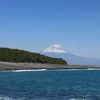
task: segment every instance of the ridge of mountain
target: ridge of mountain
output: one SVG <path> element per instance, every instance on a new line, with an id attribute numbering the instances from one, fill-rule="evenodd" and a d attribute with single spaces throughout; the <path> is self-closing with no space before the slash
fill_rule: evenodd
<path id="1" fill-rule="evenodd" d="M 100 59 L 85 57 L 84 57 L 77 55 L 74 54 L 66 51 L 62 49 L 60 45 L 52 45 L 42 51 L 41 54 L 52 57 L 61 58 L 65 60 L 66 60 L 69 65 L 100 65 Z"/>

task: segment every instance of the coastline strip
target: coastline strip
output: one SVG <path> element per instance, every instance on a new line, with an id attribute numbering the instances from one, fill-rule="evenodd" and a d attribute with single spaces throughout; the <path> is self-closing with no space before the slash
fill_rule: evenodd
<path id="1" fill-rule="evenodd" d="M 11 71 L 16 70 L 20 70 L 18 71 L 25 70 L 23 71 L 27 70 L 31 70 L 29 71 L 34 70 L 41 70 L 45 69 L 50 70 L 54 70 L 67 69 L 65 70 L 69 69 L 73 69 L 71 70 L 78 69 L 87 69 L 88 70 L 97 69 L 95 70 L 100 69 L 100 66 L 96 66 L 86 65 L 66 65 L 52 64 L 48 64 L 34 63 L 18 63 L 4 62 L 0 62 L 0 71 L 9 71 L 13 70 Z"/>

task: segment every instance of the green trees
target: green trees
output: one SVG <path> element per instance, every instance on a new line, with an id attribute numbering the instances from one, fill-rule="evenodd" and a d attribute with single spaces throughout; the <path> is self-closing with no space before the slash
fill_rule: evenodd
<path id="1" fill-rule="evenodd" d="M 41 63 L 56 64 L 67 64 L 67 62 L 61 58 L 55 58 L 49 57 L 36 53 L 34 53 L 22 50 L 15 49 L 5 48 L 0 48 L 0 61 L 11 62 L 23 62 L 27 63 L 25 62 L 30 63 Z"/>

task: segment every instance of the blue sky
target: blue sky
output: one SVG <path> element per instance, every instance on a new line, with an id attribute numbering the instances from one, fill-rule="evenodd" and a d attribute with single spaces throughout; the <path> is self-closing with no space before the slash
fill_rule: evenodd
<path id="1" fill-rule="evenodd" d="M 17 48 L 26 50 L 34 52 L 38 52 L 43 50 L 45 48 L 52 44 L 58 44 L 62 45 L 62 48 L 73 53 L 76 53 L 82 56 L 92 57 L 96 58 L 100 58 L 100 0 L 0 0 L 0 47 L 4 47 Z"/>

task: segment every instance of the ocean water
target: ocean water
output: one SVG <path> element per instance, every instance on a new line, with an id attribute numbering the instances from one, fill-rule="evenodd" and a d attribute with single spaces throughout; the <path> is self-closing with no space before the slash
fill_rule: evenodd
<path id="1" fill-rule="evenodd" d="M 0 72 L 0 100 L 100 100 L 100 70 L 35 70 L 33 71 L 24 71 L 6 72 Z"/>

